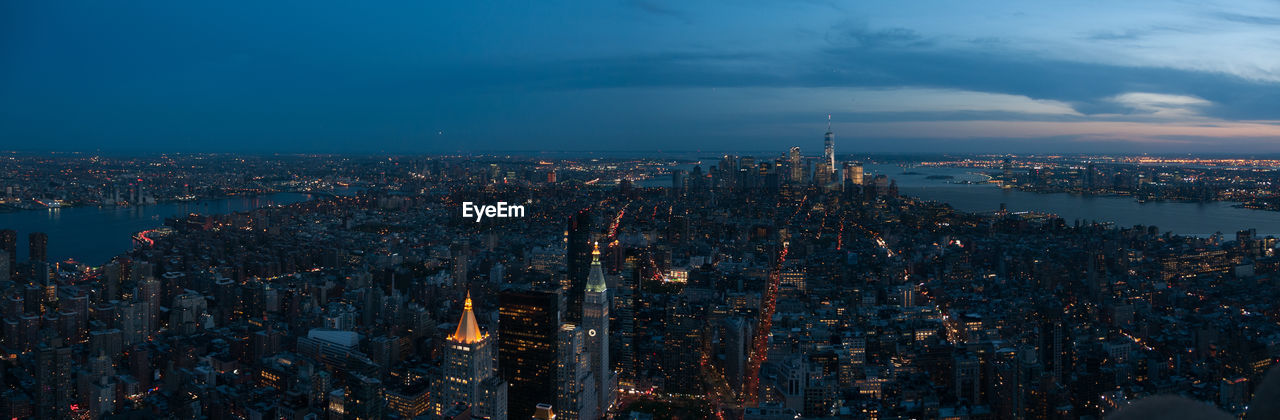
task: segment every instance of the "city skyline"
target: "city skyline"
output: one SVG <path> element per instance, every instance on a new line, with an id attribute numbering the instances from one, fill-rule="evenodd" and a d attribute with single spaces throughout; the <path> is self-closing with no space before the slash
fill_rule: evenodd
<path id="1" fill-rule="evenodd" d="M 1280 418 L 1280 78 L 1280 1 L 1262 0 L 1191 2 L 703 1 L 375 2 L 69 2 L 0 2 L 0 276 L 0 418 L 75 419 L 487 420 L 1110 419 L 1180 417 L 1201 419 Z"/>
<path id="2" fill-rule="evenodd" d="M 1201 152 L 1280 153 L 1278 62 L 1273 53 L 1280 8 L 1268 3 L 1075 5 L 933 4 L 754 3 L 741 7 L 646 0 L 585 5 L 498 3 L 482 6 L 399 3 L 377 8 L 284 3 L 241 9 L 148 2 L 125 5 L 19 3 L 4 5 L 3 49 L 13 64 L 0 71 L 0 147 L 8 150 L 407 153 L 480 152 L 510 150 L 634 150 L 637 143 L 656 150 L 774 150 L 793 145 L 818 151 L 825 116 L 831 113 L 842 153 L 912 152 Z"/>
<path id="3" fill-rule="evenodd" d="M 1280 384 L 1280 326 L 1275 306 L 1280 268 L 1280 202 L 1273 191 L 1280 160 L 1131 156 L 977 156 L 885 163 L 800 157 L 795 145 L 767 157 L 728 155 L 697 163 L 658 159 L 564 159 L 488 156 L 251 156 L 230 154 L 133 157 L 19 155 L 1 160 L 0 267 L 5 363 L 0 363 L 0 413 L 13 418 L 108 418 L 170 414 L 178 418 L 552 418 L 718 418 L 764 420 L 786 418 L 1101 418 L 1194 403 L 1203 418 L 1274 413 L 1270 389 Z M 520 203 L 527 211 L 476 219 L 466 213 L 467 203 Z"/>

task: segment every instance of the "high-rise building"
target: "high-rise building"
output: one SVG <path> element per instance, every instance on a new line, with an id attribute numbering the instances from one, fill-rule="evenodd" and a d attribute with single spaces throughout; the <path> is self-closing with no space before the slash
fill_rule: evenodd
<path id="1" fill-rule="evenodd" d="M 346 410 L 353 414 L 352 418 L 363 419 L 375 419 L 382 418 L 385 410 L 384 386 L 379 379 L 365 376 L 357 373 L 352 373 L 348 382 L 349 392 L 347 393 Z"/>
<path id="2" fill-rule="evenodd" d="M 724 341 L 725 363 L 724 370 L 726 379 L 731 389 L 737 392 L 741 392 L 746 367 L 747 345 L 748 340 L 746 323 L 742 317 L 732 317 L 725 320 L 725 332 Z"/>
<path id="3" fill-rule="evenodd" d="M 789 181 L 792 183 L 801 183 L 803 180 L 803 170 L 801 152 L 799 147 L 790 147 L 788 158 L 789 172 Z"/>
<path id="4" fill-rule="evenodd" d="M 866 358 L 866 337 L 860 333 L 845 335 L 842 339 L 841 348 L 838 357 L 839 368 L 838 377 L 838 381 L 842 387 L 853 387 L 856 381 L 860 377 Z"/>
<path id="5" fill-rule="evenodd" d="M 827 164 L 828 168 L 836 168 L 835 164 L 834 139 L 834 134 L 831 129 L 831 117 L 829 113 L 828 118 L 828 128 L 824 138 L 824 152 L 823 161 Z"/>
<path id="6" fill-rule="evenodd" d="M 954 356 L 952 363 L 954 367 L 954 375 L 953 380 L 954 392 L 957 397 L 972 404 L 979 404 L 982 391 L 981 385 L 981 365 L 979 359 L 975 354 L 966 352 Z"/>
<path id="7" fill-rule="evenodd" d="M 29 235 L 29 260 L 33 262 L 48 262 L 47 255 L 48 235 L 42 232 L 34 232 Z"/>
<path id="8" fill-rule="evenodd" d="M 590 209 L 583 209 L 570 218 L 566 232 L 567 240 L 566 248 L 567 254 L 566 259 L 567 275 L 566 280 L 568 284 L 566 313 L 564 317 L 566 322 L 581 323 L 582 313 L 582 300 L 584 287 L 589 274 L 592 256 L 592 244 L 591 240 L 592 218 Z"/>
<path id="9" fill-rule="evenodd" d="M 556 346 L 560 327 L 560 294 L 550 291 L 529 291 L 507 290 L 499 295 L 499 312 L 498 357 L 501 376 L 509 385 L 508 411 L 512 418 L 520 419 L 531 418 L 538 403 L 554 404 L 556 400 Z"/>
<path id="10" fill-rule="evenodd" d="M 159 316 L 161 304 L 161 284 L 155 277 L 148 275 L 138 282 L 136 299 L 140 302 L 146 303 L 146 330 L 148 336 L 160 328 Z"/>
<path id="11" fill-rule="evenodd" d="M 470 407 L 473 414 L 495 420 L 507 420 L 507 383 L 497 376 L 492 339 L 481 331 L 475 317 L 469 291 L 464 301 L 464 309 L 455 332 L 447 338 L 443 351 L 442 373 L 432 388 L 436 394 L 433 408 L 437 415 L 441 415 L 458 403 L 463 403 Z"/>
<path id="12" fill-rule="evenodd" d="M 54 339 L 51 343 L 41 343 L 37 350 L 36 383 L 38 388 L 37 397 L 38 404 L 36 408 L 41 418 L 70 418 L 70 412 L 74 397 L 73 392 L 75 388 L 71 385 L 72 349 L 68 346 L 62 345 L 61 340 Z"/>
<path id="13" fill-rule="evenodd" d="M 12 276 L 11 268 L 12 264 L 8 253 L 0 251 L 0 282 L 6 282 L 11 280 Z"/>
<path id="14" fill-rule="evenodd" d="M 452 266 L 453 270 L 454 280 L 456 284 L 468 284 L 469 280 L 469 276 L 470 243 L 464 240 L 454 243 L 451 247 L 451 253 L 453 258 L 453 262 Z"/>
<path id="15" fill-rule="evenodd" d="M 590 368 L 590 358 L 585 349 L 583 329 L 571 324 L 564 324 L 559 328 L 557 348 L 557 370 L 556 383 L 557 401 L 554 407 L 561 417 L 573 419 L 594 419 L 599 417 L 596 411 L 597 399 L 596 394 L 595 379 Z"/>
<path id="16" fill-rule="evenodd" d="M 17 231 L 10 229 L 0 230 L 0 252 L 4 252 L 8 254 L 9 270 L 9 276 L 12 277 L 16 275 L 17 263 Z"/>
<path id="17" fill-rule="evenodd" d="M 671 193 L 675 196 L 679 196 L 684 192 L 687 180 L 687 172 L 680 169 L 676 169 L 671 172 L 672 180 L 672 187 Z"/>
<path id="18" fill-rule="evenodd" d="M 827 164 L 826 160 L 818 163 L 816 166 L 813 179 L 814 184 L 821 186 L 825 186 L 831 183 L 834 179 L 834 168 Z"/>
<path id="19" fill-rule="evenodd" d="M 601 263 L 598 243 L 593 250 L 589 277 L 586 284 L 583 305 L 583 325 L 586 330 L 586 350 L 590 358 L 590 367 L 597 383 L 597 413 L 605 413 L 612 403 L 614 385 L 616 378 L 609 360 L 609 315 L 610 301 Z"/>
<path id="20" fill-rule="evenodd" d="M 864 169 L 862 165 L 857 163 L 847 162 L 844 166 L 844 179 L 848 182 L 854 185 L 863 185 Z"/>
<path id="21" fill-rule="evenodd" d="M 663 336 L 663 349 L 660 363 L 665 389 L 669 392 L 693 394 L 702 392 L 699 362 L 704 350 L 702 337 L 705 320 L 701 308 L 690 304 L 687 299 L 682 299 L 667 306 L 665 324 L 666 332 Z"/>
<path id="22" fill-rule="evenodd" d="M 639 259 L 638 255 L 627 255 L 621 264 L 623 268 L 616 288 L 611 289 L 613 305 L 610 312 L 616 328 L 611 328 L 614 333 L 614 339 L 610 340 L 612 347 L 610 358 L 613 362 L 621 385 L 635 386 L 635 326 L 636 284 L 638 280 L 637 264 Z"/>

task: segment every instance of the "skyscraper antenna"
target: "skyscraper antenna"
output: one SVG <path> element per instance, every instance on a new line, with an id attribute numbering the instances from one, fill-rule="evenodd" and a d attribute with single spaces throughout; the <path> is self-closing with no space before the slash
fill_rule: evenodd
<path id="1" fill-rule="evenodd" d="M 831 114 L 828 114 L 828 132 L 832 131 L 831 130 Z"/>

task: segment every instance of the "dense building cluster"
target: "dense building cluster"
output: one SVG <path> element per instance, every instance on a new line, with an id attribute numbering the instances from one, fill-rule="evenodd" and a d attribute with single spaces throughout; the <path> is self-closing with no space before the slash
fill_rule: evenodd
<path id="1" fill-rule="evenodd" d="M 0 231 L 3 369 L 0 385 L 0 415 L 12 418 L 278 418 L 282 419 L 509 418 L 939 418 L 952 419 L 1097 418 L 1146 396 L 1173 392 L 1242 414 L 1262 376 L 1280 357 L 1280 263 L 1276 239 L 1244 231 L 1231 238 L 1182 238 L 1152 227 L 1085 224 L 1036 213 L 971 214 L 899 194 L 892 178 L 864 173 L 859 162 L 836 162 L 830 133 L 822 158 L 806 157 L 796 148 L 774 157 L 723 156 L 692 163 L 610 159 L 526 159 L 511 157 L 376 157 L 336 160 L 311 175 L 293 175 L 301 185 L 359 185 L 361 192 L 230 214 L 180 216 L 140 239 L 134 249 L 100 266 L 47 261 L 43 236 L 28 237 L 29 259 L 18 261 L 16 232 Z M 523 205 L 523 217 L 463 218 L 463 203 Z"/>
<path id="2" fill-rule="evenodd" d="M 1274 169 L 1280 162 L 1270 159 L 1220 158 L 1159 158 L 1147 156 L 1033 155 L 1029 156 L 981 156 L 929 161 L 922 165 L 976 168 L 985 169 L 992 181 L 1008 188 L 1044 193 L 1051 192 L 1132 197 L 1140 202 L 1153 201 L 1206 202 L 1215 201 L 1234 202 L 1237 207 L 1265 210 L 1280 210 L 1280 194 L 1273 186 L 1280 181 Z"/>
<path id="3" fill-rule="evenodd" d="M 332 192 L 343 188 L 356 179 L 376 176 L 398 163 L 375 159 L 352 159 L 347 157 L 324 155 L 270 155 L 170 154 L 124 157 L 76 153 L 33 154 L 8 152 L 0 155 L 0 211 L 86 206 L 133 206 L 234 196 L 253 196 L 277 191 Z"/>

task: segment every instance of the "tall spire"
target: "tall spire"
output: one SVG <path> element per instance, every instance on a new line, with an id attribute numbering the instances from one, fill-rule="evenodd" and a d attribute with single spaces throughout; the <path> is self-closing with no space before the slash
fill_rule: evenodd
<path id="1" fill-rule="evenodd" d="M 464 310 L 454 334 L 448 339 L 465 344 L 471 344 L 479 342 L 485 338 L 480 331 L 473 310 L 473 306 L 468 289 L 464 303 Z"/>
<path id="2" fill-rule="evenodd" d="M 831 114 L 828 114 L 828 129 L 824 136 L 824 153 L 823 160 L 828 166 L 828 170 L 835 171 L 834 144 L 834 134 L 831 130 Z"/>
<path id="3" fill-rule="evenodd" d="M 592 254 L 592 261 L 586 287 L 586 292 L 604 292 L 607 288 L 603 275 L 598 242 L 595 242 Z"/>

